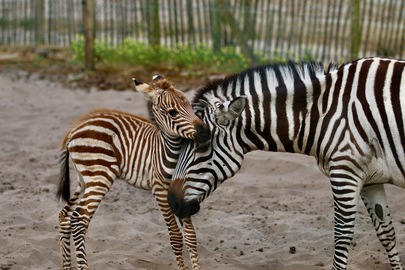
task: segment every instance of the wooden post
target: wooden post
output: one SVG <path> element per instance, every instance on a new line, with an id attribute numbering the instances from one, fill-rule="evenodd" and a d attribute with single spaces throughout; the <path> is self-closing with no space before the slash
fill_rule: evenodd
<path id="1" fill-rule="evenodd" d="M 149 41 L 153 48 L 158 49 L 160 46 L 160 31 L 159 10 L 159 5 L 158 0 L 151 0 L 150 3 L 150 18 L 149 16 L 150 24 L 150 34 Z"/>
<path id="2" fill-rule="evenodd" d="M 43 45 L 44 43 L 44 15 L 45 11 L 44 0 L 36 0 L 35 3 L 35 41 L 37 45 Z"/>
<path id="3" fill-rule="evenodd" d="M 352 0 L 351 2 L 350 0 L 351 6 L 351 19 L 350 21 L 351 25 L 350 30 L 351 28 L 351 35 L 350 42 L 351 40 L 350 53 L 350 60 L 353 60 L 358 58 L 358 56 L 360 48 L 361 37 L 360 12 L 360 0 Z"/>
<path id="4" fill-rule="evenodd" d="M 256 56 L 254 54 L 252 47 L 250 47 L 247 41 L 248 41 L 245 34 L 241 28 L 239 26 L 238 22 L 234 16 L 233 16 L 229 10 L 230 4 L 228 0 L 215 0 L 215 4 L 218 9 L 220 10 L 221 14 L 221 19 L 222 19 L 228 24 L 232 31 L 241 49 L 242 54 L 247 57 L 250 61 L 250 65 L 255 65 L 257 62 Z"/>
<path id="5" fill-rule="evenodd" d="M 241 4 L 242 11 L 243 21 L 244 22 L 242 30 L 245 34 L 245 37 L 249 39 L 249 40 L 254 39 L 255 32 L 254 34 L 255 29 L 253 21 L 254 19 L 251 12 L 250 11 L 253 7 L 253 1 L 249 0 L 242 0 L 240 4 Z"/>
<path id="6" fill-rule="evenodd" d="M 93 70 L 95 69 L 94 60 L 94 0 L 83 0 L 83 20 L 85 44 L 85 69 L 88 70 Z"/>
<path id="7" fill-rule="evenodd" d="M 198 12 L 195 10 L 193 10 L 192 2 L 189 0 L 186 3 L 187 22 L 188 36 L 188 45 L 190 46 L 194 46 L 196 43 L 196 34 L 193 21 L 193 13 L 197 16 L 198 16 Z"/>
<path id="8" fill-rule="evenodd" d="M 216 7 L 214 1 L 210 1 L 210 10 L 211 30 L 212 48 L 213 52 L 218 53 L 221 49 L 221 20 L 219 12 Z"/>

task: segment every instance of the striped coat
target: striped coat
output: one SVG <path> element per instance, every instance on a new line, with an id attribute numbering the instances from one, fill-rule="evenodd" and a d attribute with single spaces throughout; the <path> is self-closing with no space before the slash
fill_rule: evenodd
<path id="1" fill-rule="evenodd" d="M 208 84 L 195 95 L 194 104 L 196 112 L 210 128 L 213 139 L 207 144 L 186 143 L 169 189 L 168 199 L 172 209 L 179 217 L 191 216 L 200 210 L 199 204 L 207 197 L 225 180 L 233 176 L 240 169 L 245 153 L 256 150 L 298 153 L 314 156 L 321 171 L 330 178 L 334 200 L 335 220 L 334 232 L 335 236 L 333 269 L 346 269 L 349 247 L 353 236 L 355 219 L 359 197 L 365 203 L 378 237 L 385 249 L 393 269 L 403 269 L 397 250 L 394 231 L 383 184 L 388 183 L 405 188 L 405 61 L 379 58 L 364 58 L 338 67 L 332 66 L 325 72 L 322 64 L 314 63 L 272 65 L 255 68 Z"/>
<path id="2" fill-rule="evenodd" d="M 174 171 L 184 138 L 204 142 L 209 139 L 209 131 L 204 123 L 193 113 L 191 105 L 182 92 L 175 89 L 168 81 L 161 77 L 155 77 L 152 85 L 136 82 L 136 89 L 145 94 L 151 101 L 151 112 L 156 123 L 135 115 L 115 110 L 104 109 L 94 110 L 82 117 L 67 134 L 62 142 L 61 163 L 61 175 L 58 195 L 68 202 L 59 215 L 60 246 L 62 255 L 62 269 L 71 269 L 70 242 L 71 234 L 74 239 L 78 269 L 88 269 L 85 244 L 85 235 L 92 217 L 103 198 L 107 193 L 117 178 L 123 179 L 133 186 L 146 189 L 151 189 L 161 210 L 170 234 L 170 241 L 177 260 L 178 268 L 184 270 L 184 263 L 182 255 L 183 238 L 174 216 L 167 203 L 167 189 L 170 178 Z M 74 164 L 78 177 L 78 186 L 72 197 L 70 193 L 69 160 Z M 185 240 L 191 257 L 194 270 L 199 268 L 195 239 Z M 184 227 L 193 231 L 191 220 L 186 218 Z"/>

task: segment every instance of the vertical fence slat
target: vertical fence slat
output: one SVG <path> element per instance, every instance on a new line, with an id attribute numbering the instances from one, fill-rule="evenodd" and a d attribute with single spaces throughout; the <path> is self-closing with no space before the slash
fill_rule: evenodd
<path id="1" fill-rule="evenodd" d="M 328 38 L 328 34 L 330 30 L 329 26 L 330 12 L 332 9 L 333 8 L 326 8 L 326 10 L 323 27 L 323 40 L 321 45 L 322 49 L 321 58 L 324 59 L 326 58 L 326 54 Z M 331 7 L 331 2 L 332 1 L 328 0 L 327 3 L 328 6 Z"/>
<path id="2" fill-rule="evenodd" d="M 179 25 L 178 18 L 179 17 L 178 10 L 178 0 L 174 0 L 173 10 L 174 12 L 174 24 L 175 42 L 175 46 L 178 47 L 180 43 Z"/>
<path id="3" fill-rule="evenodd" d="M 363 6 L 363 14 L 368 14 L 364 18 L 362 28 L 363 26 L 363 34 L 362 36 L 364 40 L 363 45 L 363 51 L 368 52 L 369 50 L 369 45 L 368 47 L 369 41 L 369 39 L 372 34 L 370 31 L 373 17 L 372 18 L 373 11 L 373 7 L 374 5 L 372 3 L 373 0 L 369 0 L 371 4 Z M 367 11 L 368 8 L 368 13 Z"/>
<path id="4" fill-rule="evenodd" d="M 0 44 L 5 44 L 7 43 L 5 39 L 6 20 L 5 15 L 5 0 L 2 0 L 1 3 L 2 8 L 1 11 L 1 15 L 0 19 L 1 25 L 1 35 Z"/>
<path id="5" fill-rule="evenodd" d="M 16 24 L 15 26 L 16 21 L 17 21 L 15 17 L 16 11 L 16 2 L 14 1 L 10 3 L 10 7 L 11 21 L 10 25 L 12 26 L 10 32 L 11 32 L 10 35 L 11 42 L 12 44 L 16 44 Z"/>
<path id="6" fill-rule="evenodd" d="M 36 44 L 40 45 L 43 44 L 44 44 L 44 11 L 45 9 L 44 0 L 36 0 L 35 3 L 35 36 Z"/>
<path id="7" fill-rule="evenodd" d="M 396 52 L 400 52 L 400 57 L 405 59 L 405 31 L 403 28 L 401 32 L 400 29 L 397 29 L 394 40 L 396 45 L 394 48 L 394 49 Z M 405 5 L 405 1 L 400 1 L 401 5 L 399 9 L 398 20 L 397 24 L 396 24 L 398 27 L 402 25 L 403 27 L 405 24 L 404 13 Z M 402 34 L 402 39 L 401 37 Z"/>
<path id="8" fill-rule="evenodd" d="M 199 2 L 194 2 L 194 8 L 192 8 L 196 11 L 193 13 L 197 15 L 195 16 L 196 20 L 196 24 L 197 28 L 195 31 L 196 31 L 196 43 L 200 43 L 200 44 L 204 43 L 204 36 L 203 25 L 204 25 L 202 21 L 204 16 L 204 7 L 203 3 Z"/>
<path id="9" fill-rule="evenodd" d="M 324 59 L 333 59 L 334 55 L 333 48 L 333 34 L 331 33 L 334 33 L 335 29 L 334 30 L 335 25 L 334 21 L 336 20 L 336 4 L 337 0 L 330 0 L 329 5 L 330 3 L 329 9 L 331 9 L 330 11 L 328 10 L 329 15 L 325 18 L 328 23 L 329 32 L 325 34 L 324 41 Z"/>
<path id="10" fill-rule="evenodd" d="M 355 59 L 358 58 L 359 51 L 360 45 L 360 38 L 361 34 L 360 23 L 361 22 L 360 17 L 361 13 L 360 12 L 360 0 L 352 0 L 351 4 L 352 3 L 350 11 L 351 15 L 351 21 L 350 19 L 351 26 L 350 30 L 351 36 L 350 38 L 351 42 L 350 51 L 350 55 L 351 59 Z"/>
<path id="11" fill-rule="evenodd" d="M 85 68 L 88 70 L 94 70 L 94 14 L 94 9 L 95 5 L 94 4 L 94 0 L 83 0 L 83 19 L 84 25 L 85 47 Z"/>
<path id="12" fill-rule="evenodd" d="M 289 14 L 291 15 L 291 20 L 290 25 L 288 42 L 287 47 L 287 57 L 291 59 L 292 59 L 293 55 L 294 55 L 292 47 L 296 25 L 296 21 L 295 8 L 294 1 L 291 1 L 290 4 L 289 9 L 290 9 L 288 13 Z"/>
<path id="13" fill-rule="evenodd" d="M 194 26 L 193 13 L 192 2 L 191 0 L 187 0 L 186 3 L 187 23 L 188 27 L 188 38 L 189 36 L 188 46 L 193 46 L 196 44 L 195 35 L 195 30 Z"/>
<path id="14" fill-rule="evenodd" d="M 265 11 L 265 1 L 261 0 L 263 1 L 260 1 L 260 5 L 258 9 L 257 11 L 256 9 L 257 14 L 254 15 L 257 16 L 261 18 L 260 20 L 257 20 L 258 33 L 258 36 L 254 39 L 257 40 L 257 44 L 255 47 L 255 51 L 262 52 L 264 51 L 264 42 L 263 37 L 265 36 L 264 34 L 266 30 L 265 27 L 265 20 L 263 20 Z"/>
<path id="15" fill-rule="evenodd" d="M 160 31 L 159 10 L 159 5 L 158 0 L 151 0 L 150 3 L 150 15 L 149 22 L 150 34 L 149 41 L 152 46 L 156 48 L 160 47 Z"/>
<path id="16" fill-rule="evenodd" d="M 266 26 L 267 32 L 266 30 L 264 45 L 265 43 L 264 52 L 265 56 L 269 58 L 272 56 L 272 47 L 273 49 L 272 42 L 275 40 L 271 37 L 273 37 L 273 30 L 274 22 L 273 24 L 274 17 L 273 8 L 270 1 L 269 0 L 266 10 L 267 10 L 266 15 L 267 19 L 266 22 Z"/>
<path id="17" fill-rule="evenodd" d="M 74 25 L 73 27 L 74 21 L 73 2 L 72 0 L 68 0 L 67 3 L 66 15 L 67 25 L 67 44 L 69 44 L 72 42 L 74 34 Z"/>
<path id="18" fill-rule="evenodd" d="M 210 14 L 210 27 L 211 31 L 212 49 L 214 52 L 218 52 L 220 50 L 221 46 L 220 40 L 221 30 L 221 26 L 218 9 L 214 0 L 213 0 L 211 1 L 210 2 L 210 8 L 209 6 Z"/>

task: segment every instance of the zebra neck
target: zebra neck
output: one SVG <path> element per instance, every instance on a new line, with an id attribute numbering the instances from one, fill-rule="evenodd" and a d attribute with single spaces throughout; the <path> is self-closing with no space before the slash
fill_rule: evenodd
<path id="1" fill-rule="evenodd" d="M 266 85 L 260 85 L 262 90 L 246 96 L 248 99 L 248 104 L 240 119 L 240 127 L 235 129 L 241 129 L 235 133 L 241 134 L 239 143 L 243 143 L 243 148 L 245 153 L 256 150 L 280 152 L 302 153 L 310 155 L 314 151 L 312 150 L 314 128 L 313 117 L 314 110 L 318 112 L 317 103 L 325 84 L 325 76 L 320 76 L 311 80 L 303 80 L 298 83 L 293 81 L 287 82 L 283 85 L 274 86 L 269 83 Z"/>
<path id="2" fill-rule="evenodd" d="M 152 155 L 153 159 L 152 163 L 154 167 L 154 176 L 157 178 L 153 181 L 158 181 L 164 183 L 169 183 L 170 179 L 171 179 L 177 165 L 183 140 L 183 137 L 174 137 L 167 134 L 159 130 L 157 134 L 155 144 L 152 148 Z"/>
<path id="3" fill-rule="evenodd" d="M 172 161 L 175 159 L 177 159 L 173 162 L 176 162 L 179 157 L 180 151 L 182 145 L 183 139 L 182 137 L 174 136 L 168 134 L 163 132 L 161 132 L 161 138 L 163 146 L 163 153 L 165 160 Z"/>

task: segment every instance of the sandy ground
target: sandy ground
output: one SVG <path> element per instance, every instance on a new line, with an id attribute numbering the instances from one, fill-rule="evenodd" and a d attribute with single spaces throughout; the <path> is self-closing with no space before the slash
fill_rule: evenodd
<path id="1" fill-rule="evenodd" d="M 240 172 L 232 179 L 227 181 L 210 197 L 202 205 L 201 212 L 193 219 L 198 235 L 200 262 L 203 269 L 331 269 L 333 246 L 332 200 L 328 180 L 321 174 L 312 158 L 298 155 L 255 152 L 248 155 Z M 2 72 L 0 74 L 0 263 L 0 269 L 58 269 L 60 264 L 58 237 L 58 213 L 64 205 L 55 198 L 58 170 L 57 160 L 60 140 L 77 117 L 95 107 L 109 107 L 123 110 L 146 116 L 145 104 L 142 95 L 129 91 L 90 91 L 66 89 L 57 83 L 42 80 L 32 75 L 29 79 L 24 72 Z M 167 231 L 162 217 L 150 192 L 134 188 L 122 181 L 117 181 L 101 205 L 91 223 L 87 238 L 88 257 L 91 269 L 176 269 L 175 259 L 169 244 Z M 349 269 L 390 269 L 387 258 L 376 236 L 363 205 L 361 205 L 349 261 Z M 387 191 L 397 234 L 400 255 L 405 261 L 405 229 L 402 202 L 404 191 L 399 188 L 388 187 Z M 290 253 L 291 247 L 295 247 L 296 253 Z M 185 261 L 189 264 L 187 252 Z"/>

